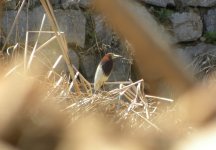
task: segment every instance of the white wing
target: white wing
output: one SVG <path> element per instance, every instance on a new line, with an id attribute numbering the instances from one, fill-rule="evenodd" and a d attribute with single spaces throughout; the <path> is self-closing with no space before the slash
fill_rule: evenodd
<path id="1" fill-rule="evenodd" d="M 94 79 L 94 88 L 95 90 L 99 90 L 103 84 L 104 82 L 108 80 L 109 76 L 105 76 L 102 70 L 102 66 L 99 64 L 96 71 Z"/>

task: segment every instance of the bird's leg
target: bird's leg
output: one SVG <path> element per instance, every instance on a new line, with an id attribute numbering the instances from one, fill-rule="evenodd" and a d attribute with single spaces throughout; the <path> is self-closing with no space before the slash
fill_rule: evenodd
<path id="1" fill-rule="evenodd" d="M 103 82 L 101 89 L 104 91 L 105 91 L 105 87 Z"/>

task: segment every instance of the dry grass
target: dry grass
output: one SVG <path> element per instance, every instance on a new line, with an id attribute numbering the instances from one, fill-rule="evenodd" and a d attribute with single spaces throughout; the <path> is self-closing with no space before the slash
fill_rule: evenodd
<path id="1" fill-rule="evenodd" d="M 206 79 L 210 78 L 214 79 L 214 75 L 213 75 L 215 71 L 216 65 L 215 66 L 216 62 L 216 56 L 213 50 L 208 50 L 208 51 L 197 55 L 194 59 L 192 63 L 189 65 L 196 70 L 196 76 L 200 79 L 204 79 L 202 78 Z"/>

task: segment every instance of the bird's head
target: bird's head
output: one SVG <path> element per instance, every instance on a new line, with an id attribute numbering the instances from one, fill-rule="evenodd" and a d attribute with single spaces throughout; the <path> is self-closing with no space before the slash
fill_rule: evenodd
<path id="1" fill-rule="evenodd" d="M 108 53 L 105 55 L 108 55 L 111 59 L 115 59 L 116 58 L 122 57 L 122 56 L 114 54 L 115 53 Z"/>

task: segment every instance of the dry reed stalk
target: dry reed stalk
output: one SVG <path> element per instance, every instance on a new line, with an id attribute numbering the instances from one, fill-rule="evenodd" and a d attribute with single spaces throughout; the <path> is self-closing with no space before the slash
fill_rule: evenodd
<path id="1" fill-rule="evenodd" d="M 141 89 L 140 87 L 141 87 L 143 80 L 141 80 L 134 83 L 132 83 L 126 86 L 122 85 L 120 89 L 116 89 L 109 91 L 102 91 L 96 94 L 91 95 L 93 96 L 88 96 L 84 95 L 76 98 L 80 100 L 76 101 L 78 100 L 73 100 L 72 104 L 69 105 L 65 107 L 64 111 L 68 111 L 73 117 L 70 119 L 74 120 L 78 119 L 83 114 L 87 113 L 88 111 L 93 112 L 98 109 L 99 105 L 104 105 L 104 107 L 107 107 L 113 103 L 117 103 L 122 102 L 127 106 L 121 109 L 121 113 L 116 116 L 118 119 L 113 119 L 118 121 L 123 120 L 128 120 L 132 119 L 131 115 L 137 116 L 141 119 L 142 125 L 138 123 L 140 127 L 146 125 L 144 122 L 151 126 L 158 131 L 160 131 L 159 127 L 156 125 L 151 121 L 152 117 L 151 116 L 156 110 L 156 108 L 152 109 L 153 106 L 148 104 L 148 98 L 142 96 L 144 96 L 145 95 Z M 125 103 L 125 97 L 129 103 Z M 149 96 L 152 100 L 154 97 Z M 121 104 L 115 104 L 117 105 L 124 106 Z M 115 84 L 113 81 L 111 84 Z M 157 107 L 156 103 L 154 107 Z M 120 118 L 117 117 L 118 115 Z M 128 83 L 127 81 L 126 84 Z M 136 123 L 135 127 L 137 123 L 133 122 Z"/>
<path id="2" fill-rule="evenodd" d="M 9 76 L 13 73 L 20 67 L 21 67 L 21 64 L 18 64 L 16 65 L 11 69 L 4 75 L 5 78 Z"/>
<path id="3" fill-rule="evenodd" d="M 79 73 L 79 77 L 81 81 L 82 85 L 83 85 L 86 91 L 86 93 L 89 93 L 87 94 L 92 95 L 92 89 L 91 84 L 87 81 L 83 75 Z M 79 72 L 74 65 L 73 68 L 76 72 Z"/>
<path id="4" fill-rule="evenodd" d="M 161 132 L 162 130 L 156 125 L 152 122 L 150 121 L 146 118 L 133 110 L 132 109 L 133 112 L 143 119 L 149 124 L 157 130 L 157 131 Z"/>
<path id="5" fill-rule="evenodd" d="M 161 97 L 149 95 L 145 95 L 146 98 L 152 98 L 161 100 L 170 102 L 174 102 L 174 100 L 173 99 Z"/>
<path id="6" fill-rule="evenodd" d="M 33 60 L 34 55 L 36 51 L 36 49 L 38 45 L 38 43 L 41 33 L 44 23 L 46 17 L 44 16 L 46 15 L 44 15 L 42 20 L 40 29 L 39 30 L 38 37 L 37 38 L 34 46 L 30 56 L 29 59 L 28 63 L 26 65 L 26 69 L 29 70 L 31 66 L 31 64 Z"/>
<path id="7" fill-rule="evenodd" d="M 62 57 L 62 55 L 60 55 L 57 59 L 55 63 L 53 64 L 52 68 L 49 72 L 47 78 L 51 78 L 50 77 L 53 72 L 53 71 L 56 67 L 60 61 Z"/>
<path id="8" fill-rule="evenodd" d="M 52 28 L 55 33 L 56 37 L 63 54 L 63 56 L 67 65 L 69 71 L 72 79 L 74 78 L 74 71 L 69 59 L 67 51 L 68 51 L 67 43 L 65 39 L 62 35 L 58 35 L 59 30 L 59 26 L 58 25 L 55 17 L 53 11 L 52 7 L 49 2 L 48 0 L 40 0 L 42 5 L 43 6 L 46 13 L 48 17 Z M 75 82 L 74 80 L 74 84 L 75 90 L 77 93 L 78 94 L 80 94 L 80 90 L 78 85 L 76 80 Z"/>
<path id="9" fill-rule="evenodd" d="M 81 84 L 84 88 L 84 92 L 82 89 L 82 92 L 87 93 L 90 95 L 92 94 L 92 90 L 91 85 L 81 74 L 79 74 L 79 78 L 81 82 L 80 86 Z M 36 53 L 37 52 L 38 52 L 45 47 L 51 42 L 56 39 L 56 36 L 54 36 L 48 40 L 42 44 L 43 45 L 38 46 L 38 48 L 34 46 L 33 51 L 35 48 L 35 52 L 30 55 L 34 56 L 32 54 Z M 27 31 L 27 36 L 31 33 L 36 33 L 51 34 L 56 33 L 52 31 Z M 53 69 L 55 69 L 56 65 L 58 64 L 60 60 L 57 59 L 57 60 L 54 64 L 52 68 Z M 48 79 L 51 74 L 52 72 L 53 74 L 53 70 L 51 70 L 48 74 Z M 71 64 L 73 67 L 74 71 L 78 72 L 78 70 Z M 59 35 L 64 33 L 62 32 L 58 33 Z M 78 77 L 74 77 L 74 78 L 76 81 Z M 71 84 L 71 85 L 75 85 L 73 84 L 75 83 Z M 27 43 L 26 46 L 27 48 Z M 28 40 L 28 37 L 27 38 Z"/>
<path id="10" fill-rule="evenodd" d="M 18 11 L 13 23 L 7 36 L 4 44 L 2 48 L 3 51 L 6 47 L 6 45 L 12 33 L 17 22 L 19 18 L 19 16 L 24 6 L 26 0 L 23 0 L 21 5 Z"/>
<path id="11" fill-rule="evenodd" d="M 27 59 L 28 49 L 28 43 L 29 33 L 27 30 L 26 35 L 25 43 L 24 54 L 24 61 L 23 59 L 24 63 L 24 70 L 27 70 L 27 65 L 26 67 L 27 63 Z"/>
<path id="12" fill-rule="evenodd" d="M 143 79 L 139 80 L 135 82 L 123 87 L 124 88 L 119 89 L 115 89 L 109 92 L 112 93 L 117 93 L 121 91 L 129 88 L 139 83 L 143 82 Z"/>
<path id="13" fill-rule="evenodd" d="M 39 46 L 36 50 L 37 51 L 41 50 L 42 49 L 47 45 L 56 39 L 56 36 L 51 37 L 49 40 L 48 40 Z M 44 32 L 47 33 L 55 33 L 51 31 L 52 32 Z M 62 34 L 62 33 L 63 32 L 59 33 Z M 37 32 L 37 31 L 36 30 L 36 32 Z"/>

